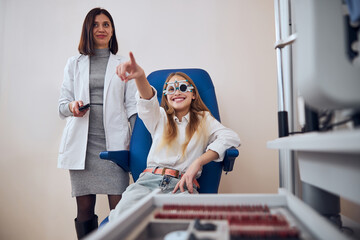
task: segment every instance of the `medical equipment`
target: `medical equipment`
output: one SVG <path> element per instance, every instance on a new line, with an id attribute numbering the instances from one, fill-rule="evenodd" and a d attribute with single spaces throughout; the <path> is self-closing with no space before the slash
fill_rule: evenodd
<path id="1" fill-rule="evenodd" d="M 188 80 L 180 80 L 182 81 L 168 82 L 165 84 L 166 86 L 164 90 L 163 91 L 164 95 L 170 95 L 174 94 L 177 90 L 179 90 L 184 93 L 187 92 L 193 92 L 191 91 L 195 88 L 191 85 L 192 84 L 188 85 Z"/>

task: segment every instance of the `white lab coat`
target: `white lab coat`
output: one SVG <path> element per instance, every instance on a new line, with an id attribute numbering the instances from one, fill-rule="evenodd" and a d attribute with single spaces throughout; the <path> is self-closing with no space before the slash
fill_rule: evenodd
<path id="1" fill-rule="evenodd" d="M 126 150 L 129 148 L 130 136 L 130 130 L 128 124 L 128 118 L 132 115 L 136 113 L 136 99 L 135 101 L 136 86 L 134 81 L 124 82 L 116 75 L 116 66 L 127 60 L 120 56 L 110 54 L 105 76 L 103 100 L 103 118 L 106 140 L 106 149 L 103 151 Z M 89 120 L 89 111 L 82 117 L 75 117 L 71 116 L 66 118 L 67 121 L 64 129 L 59 151 L 58 162 L 58 167 L 66 169 L 84 169 L 87 144 Z M 89 67 L 90 63 L 89 56 L 81 55 L 80 56 L 70 57 L 64 70 L 64 77 L 59 100 L 59 105 L 77 100 L 81 100 L 86 104 L 90 102 L 89 89 Z M 58 111 L 61 118 L 66 117 Z"/>

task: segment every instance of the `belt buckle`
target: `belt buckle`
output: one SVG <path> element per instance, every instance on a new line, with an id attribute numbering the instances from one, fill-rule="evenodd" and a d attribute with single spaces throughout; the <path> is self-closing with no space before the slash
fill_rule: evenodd
<path id="1" fill-rule="evenodd" d="M 164 176 L 166 171 L 168 168 L 164 167 L 162 170 L 162 171 L 161 175 Z"/>
<path id="2" fill-rule="evenodd" d="M 165 175 L 177 178 L 179 178 L 180 171 L 178 170 L 168 168 L 164 167 L 162 170 L 162 171 L 161 175 L 164 176 Z M 169 169 L 175 171 L 175 175 L 169 174 L 165 174 L 166 170 L 168 170 Z"/>

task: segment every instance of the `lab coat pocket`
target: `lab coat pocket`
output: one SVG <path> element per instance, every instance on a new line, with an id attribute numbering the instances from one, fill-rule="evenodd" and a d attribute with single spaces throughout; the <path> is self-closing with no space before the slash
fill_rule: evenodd
<path id="1" fill-rule="evenodd" d="M 68 138 L 69 134 L 73 127 L 74 117 L 68 117 L 67 120 L 65 128 L 64 128 L 62 137 L 60 145 L 59 153 L 63 153 L 65 151 L 68 140 Z"/>

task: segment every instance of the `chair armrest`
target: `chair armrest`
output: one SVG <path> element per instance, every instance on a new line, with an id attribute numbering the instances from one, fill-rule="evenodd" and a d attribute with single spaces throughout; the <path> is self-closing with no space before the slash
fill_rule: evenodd
<path id="1" fill-rule="evenodd" d="M 120 167 L 126 172 L 128 172 L 130 171 L 129 162 L 129 151 L 127 150 L 123 150 L 119 151 L 107 151 L 101 152 L 99 156 L 100 156 L 101 159 L 104 159 L 112 161 L 118 165 Z"/>
<path id="2" fill-rule="evenodd" d="M 233 170 L 234 162 L 237 157 L 238 157 L 239 153 L 239 151 L 234 147 L 230 147 L 232 148 L 227 149 L 224 157 L 223 164 L 223 169 L 225 172 L 229 172 Z"/>

